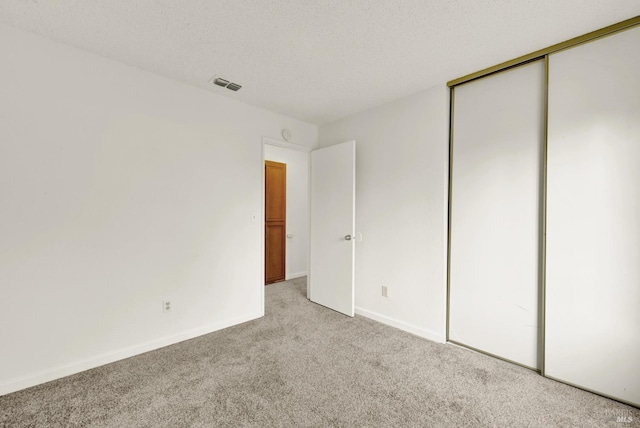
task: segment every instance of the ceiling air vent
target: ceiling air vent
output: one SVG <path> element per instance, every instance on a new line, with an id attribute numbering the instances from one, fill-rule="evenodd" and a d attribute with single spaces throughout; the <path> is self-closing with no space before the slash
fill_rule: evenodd
<path id="1" fill-rule="evenodd" d="M 219 86 L 226 87 L 229 83 L 230 82 L 226 80 L 221 78 L 215 78 L 214 83 L 215 84 Z"/>
<path id="2" fill-rule="evenodd" d="M 218 77 L 214 77 L 213 79 L 213 83 L 218 86 L 225 87 L 230 90 L 235 91 L 237 91 L 242 88 L 242 86 L 236 83 L 230 82 L 228 80 Z"/>

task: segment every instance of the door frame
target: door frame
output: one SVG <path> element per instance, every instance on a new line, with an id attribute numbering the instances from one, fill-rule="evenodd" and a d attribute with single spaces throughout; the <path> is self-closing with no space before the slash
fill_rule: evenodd
<path id="1" fill-rule="evenodd" d="M 295 151 L 307 153 L 308 162 L 307 173 L 308 177 L 307 198 L 308 215 L 310 218 L 310 155 L 313 148 L 299 144 L 291 143 L 268 137 L 262 137 L 261 152 L 261 163 L 260 167 L 261 175 L 261 205 L 259 218 L 262 222 L 261 227 L 261 240 L 260 251 L 261 255 L 260 262 L 260 287 L 262 310 L 263 317 L 265 312 L 265 286 L 264 282 L 265 270 L 264 264 L 265 258 L 265 233 L 264 229 L 265 215 L 265 196 L 264 192 L 265 186 L 265 159 L 265 146 L 268 145 Z M 308 280 L 307 283 L 306 297 L 309 298 L 310 289 Z M 310 255 L 308 251 L 307 266 L 310 262 Z M 308 229 L 307 233 L 310 234 L 310 222 L 308 222 Z"/>

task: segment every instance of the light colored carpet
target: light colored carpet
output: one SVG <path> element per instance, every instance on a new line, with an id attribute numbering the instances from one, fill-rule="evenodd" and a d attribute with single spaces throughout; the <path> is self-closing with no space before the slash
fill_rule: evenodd
<path id="1" fill-rule="evenodd" d="M 0 426 L 7 427 L 433 427 L 640 427 L 640 410 L 542 377 L 531 371 L 451 345 L 437 344 L 362 317 L 350 318 L 309 302 L 305 297 L 305 282 L 303 278 L 268 286 L 266 290 L 266 316 L 260 319 L 19 392 L 0 397 Z M 631 415 L 633 423 L 616 422 L 617 415 Z"/>

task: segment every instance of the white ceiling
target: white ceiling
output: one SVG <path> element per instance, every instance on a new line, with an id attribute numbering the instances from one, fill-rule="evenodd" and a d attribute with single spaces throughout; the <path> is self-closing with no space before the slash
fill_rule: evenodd
<path id="1" fill-rule="evenodd" d="M 419 91 L 504 61 L 640 14 L 640 0 L 255 0 L 0 0 L 0 21 L 91 52 L 248 103 L 316 124 L 322 124 Z M 238 93 L 212 85 L 209 81 L 215 74 L 244 86 Z"/>

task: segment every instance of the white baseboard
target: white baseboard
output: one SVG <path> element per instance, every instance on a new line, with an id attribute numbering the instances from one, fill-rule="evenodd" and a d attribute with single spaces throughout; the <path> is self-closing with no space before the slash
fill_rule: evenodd
<path id="1" fill-rule="evenodd" d="M 115 351 L 106 353 L 82 360 L 5 381 L 0 383 L 0 396 L 64 377 L 114 362 L 177 343 L 226 328 L 261 317 L 263 314 L 254 314 L 227 320 L 158 339 Z"/>
<path id="2" fill-rule="evenodd" d="M 297 278 L 302 277 L 307 275 L 307 271 L 303 271 L 305 272 L 301 272 L 288 274 L 285 276 L 285 280 L 288 280 Z"/>
<path id="3" fill-rule="evenodd" d="M 416 326 L 366 309 L 359 307 L 355 307 L 355 313 L 357 314 L 399 329 L 416 335 L 429 340 L 440 343 L 444 343 L 446 342 L 444 334 L 437 333 L 431 330 L 422 328 Z"/>

